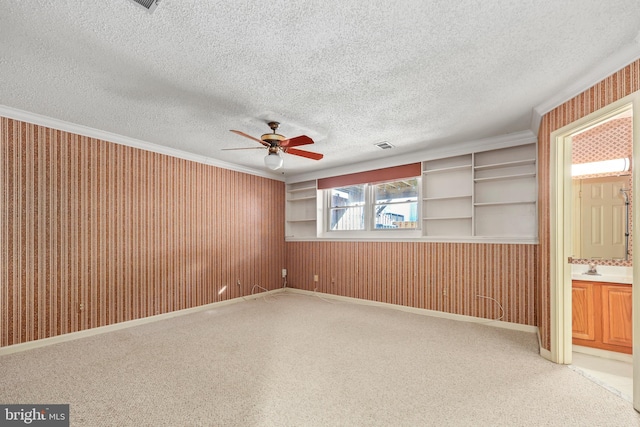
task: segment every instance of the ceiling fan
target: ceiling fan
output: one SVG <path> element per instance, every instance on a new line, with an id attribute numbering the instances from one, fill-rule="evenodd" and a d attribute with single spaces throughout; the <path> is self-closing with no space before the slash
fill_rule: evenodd
<path id="1" fill-rule="evenodd" d="M 268 123 L 273 133 L 263 134 L 259 139 L 237 130 L 230 130 L 232 132 L 258 142 L 264 146 L 262 147 L 240 148 L 222 149 L 225 150 L 262 149 L 267 147 L 268 153 L 264 160 L 266 166 L 272 170 L 277 170 L 283 166 L 283 159 L 280 154 L 281 152 L 295 155 L 315 160 L 319 160 L 323 158 L 322 154 L 316 153 L 294 148 L 298 146 L 313 144 L 314 142 L 310 137 L 303 135 L 291 138 L 286 138 L 282 135 L 275 133 L 279 126 L 279 122 L 272 121 Z"/>

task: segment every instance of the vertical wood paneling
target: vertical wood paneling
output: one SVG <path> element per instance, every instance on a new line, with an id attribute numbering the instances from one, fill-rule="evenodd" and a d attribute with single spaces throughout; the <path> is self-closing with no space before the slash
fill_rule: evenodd
<path id="1" fill-rule="evenodd" d="M 559 106 L 542 117 L 538 135 L 538 159 L 539 193 L 538 199 L 539 213 L 539 235 L 540 241 L 538 259 L 538 273 L 539 281 L 536 298 L 536 314 L 540 328 L 542 344 L 545 349 L 550 350 L 550 219 L 550 189 L 549 185 L 550 163 L 550 136 L 552 132 L 602 108 L 640 89 L 640 59 L 613 74 L 584 92 Z"/>
<path id="2" fill-rule="evenodd" d="M 0 205 L 0 263 L 0 347 L 191 307 L 248 294 L 254 284 L 273 290 L 281 285 L 280 269 L 285 266 L 284 223 L 284 183 L 217 168 L 0 117 L 0 183 L 3 189 Z M 223 285 L 228 285 L 227 292 L 217 295 Z"/>
<path id="3" fill-rule="evenodd" d="M 313 291 L 316 286 L 313 281 L 313 274 L 319 275 L 318 291 L 407 306 L 487 318 L 498 318 L 501 313 L 494 301 L 476 297 L 480 295 L 496 299 L 506 309 L 502 320 L 529 325 L 536 325 L 534 302 L 535 298 L 537 249 L 536 245 L 405 242 L 288 242 L 286 246 L 289 283 L 291 287 Z"/>

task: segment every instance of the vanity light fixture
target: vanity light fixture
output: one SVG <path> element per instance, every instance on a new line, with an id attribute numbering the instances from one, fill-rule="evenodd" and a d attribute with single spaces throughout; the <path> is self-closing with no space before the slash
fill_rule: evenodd
<path id="1" fill-rule="evenodd" d="M 588 163 L 576 164 L 572 164 L 571 171 L 572 176 L 592 175 L 597 174 L 605 173 L 624 172 L 629 170 L 630 164 L 629 158 L 618 158 L 620 159 L 607 160 Z"/>

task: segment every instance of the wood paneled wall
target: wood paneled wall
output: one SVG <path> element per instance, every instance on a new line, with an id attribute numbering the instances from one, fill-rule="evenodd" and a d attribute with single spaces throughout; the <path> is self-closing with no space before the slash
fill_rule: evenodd
<path id="1" fill-rule="evenodd" d="M 281 268 L 285 267 L 284 227 L 282 217 L 284 206 L 284 183 L 171 157 L 0 117 L 0 182 L 3 192 L 0 201 L 0 262 L 0 347 L 173 311 L 249 294 L 255 283 L 271 290 L 281 285 Z M 218 295 L 219 288 L 229 285 L 225 293 Z"/>
<path id="2" fill-rule="evenodd" d="M 388 303 L 465 315 L 496 319 L 502 314 L 496 303 L 480 296 L 495 298 L 504 308 L 504 321 L 530 325 L 536 325 L 535 310 L 537 245 L 460 243 L 393 242 L 287 242 L 288 283 L 290 287 Z M 314 282 L 314 275 L 318 275 L 318 283 Z"/>
<path id="3" fill-rule="evenodd" d="M 634 92 L 640 90 L 640 60 L 636 60 L 579 95 L 557 107 L 543 116 L 538 134 L 539 210 L 539 230 L 540 246 L 538 275 L 540 283 L 538 289 L 537 302 L 537 314 L 541 335 L 542 344 L 545 349 L 550 350 L 550 222 L 550 137 L 551 133 Z"/>

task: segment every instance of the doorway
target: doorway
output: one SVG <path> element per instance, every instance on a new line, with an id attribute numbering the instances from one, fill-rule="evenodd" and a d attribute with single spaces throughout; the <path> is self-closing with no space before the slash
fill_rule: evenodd
<path id="1" fill-rule="evenodd" d="M 551 360 L 557 363 L 572 364 L 572 274 L 573 236 L 571 231 L 572 217 L 571 198 L 572 190 L 571 163 L 571 137 L 576 134 L 630 110 L 637 112 L 633 116 L 633 165 L 639 165 L 640 137 L 640 93 L 634 93 L 610 105 L 552 133 L 551 142 L 550 182 L 551 200 L 551 255 L 550 259 L 551 305 Z M 640 307 L 640 293 L 634 289 L 632 299 L 633 313 L 633 353 L 638 355 L 640 351 L 640 318 L 638 311 Z M 633 398 L 635 410 L 640 410 L 640 359 L 633 356 Z M 640 174 L 632 167 L 632 180 L 634 188 L 639 188 Z M 632 277 L 640 277 L 640 263 L 634 263 Z M 640 224 L 639 209 L 634 209 L 632 224 Z M 633 240 L 638 241 L 638 229 L 633 227 Z"/>

